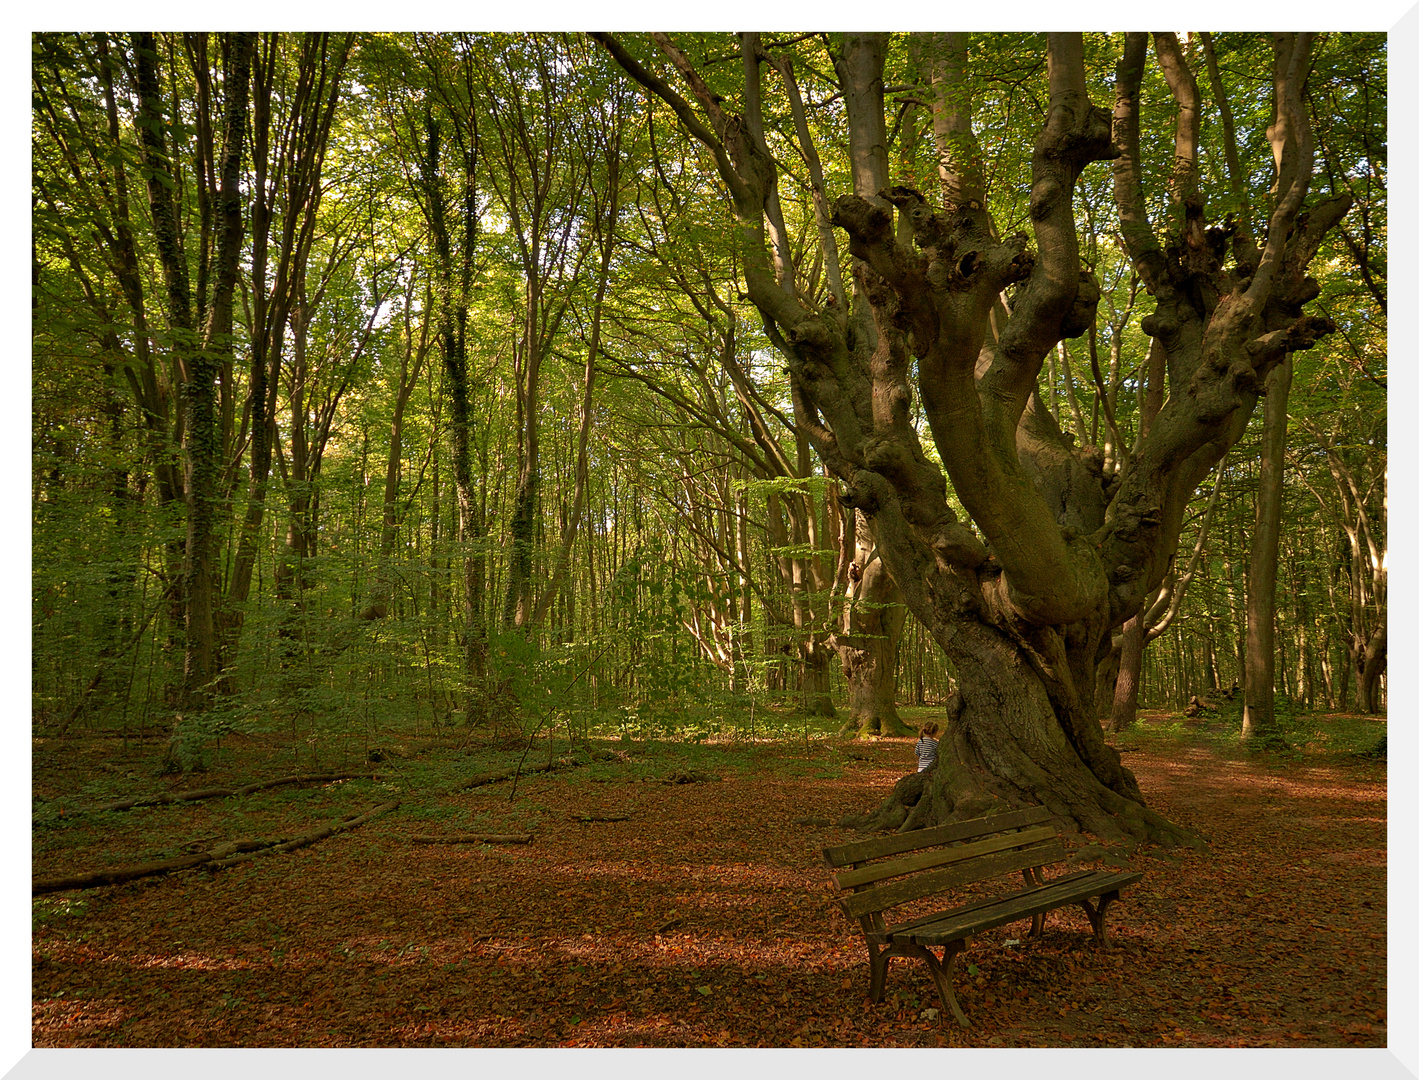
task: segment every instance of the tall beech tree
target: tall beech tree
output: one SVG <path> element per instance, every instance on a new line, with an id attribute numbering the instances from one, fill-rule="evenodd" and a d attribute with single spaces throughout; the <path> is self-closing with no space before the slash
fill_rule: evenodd
<path id="1" fill-rule="evenodd" d="M 467 718 L 481 714 L 481 685 L 487 670 L 487 571 L 485 493 L 479 490 L 472 457 L 480 435 L 474 402 L 479 390 L 479 375 L 470 363 L 469 324 L 473 293 L 481 269 L 479 245 L 484 209 L 481 194 L 484 166 L 473 45 L 467 36 L 417 35 L 407 50 L 397 42 L 380 42 L 370 51 L 368 76 L 380 91 L 380 109 L 394 140 L 409 192 L 417 204 L 427 230 L 425 259 L 435 331 L 449 409 L 447 424 L 457 508 L 457 535 L 462 573 L 462 705 Z M 382 615 L 378 599 L 364 613 L 371 618 Z M 437 490 L 437 461 L 433 481 Z"/>
<path id="2" fill-rule="evenodd" d="M 222 519 L 220 484 L 224 449 L 219 422 L 219 380 L 231 387 L 233 310 L 244 229 L 240 183 L 250 74 L 255 34 L 221 35 L 220 43 L 223 79 L 220 157 L 209 133 L 211 81 L 206 35 L 192 35 L 187 44 L 198 89 L 198 160 L 202 241 L 215 233 L 214 251 L 204 244 L 197 258 L 197 282 L 194 288 L 175 194 L 178 190 L 171 147 L 165 132 L 176 105 L 165 101 L 160 82 L 161 56 L 155 34 L 138 32 L 132 36 L 132 56 L 138 100 L 137 127 L 141 144 L 155 245 L 164 280 L 168 332 L 180 371 L 184 418 L 183 447 L 187 528 L 182 592 L 185 638 L 183 697 L 185 708 L 200 710 L 206 705 L 221 666 L 216 635 L 217 615 L 221 595 L 216 534 Z"/>
<path id="3" fill-rule="evenodd" d="M 970 132 L 969 106 L 952 89 L 964 80 L 967 50 L 957 41 L 933 42 L 940 184 L 933 196 L 886 182 L 884 91 L 885 34 L 847 35 L 838 57 L 854 190 L 834 200 L 831 223 L 845 233 L 853 257 L 853 311 L 813 310 L 783 275 L 775 160 L 759 137 L 752 48 L 743 42 L 747 79 L 740 112 L 706 81 L 690 56 L 663 34 L 653 38 L 699 107 L 615 38 L 596 35 L 634 79 L 667 105 L 712 155 L 737 219 L 745 286 L 788 364 L 801 427 L 843 489 L 842 501 L 869 520 L 879 555 L 910 609 L 954 663 L 959 679 L 938 767 L 903 782 L 867 824 L 909 828 L 980 813 L 1002 802 L 1037 801 L 1102 838 L 1197 842 L 1148 807 L 1135 779 L 1103 737 L 1094 702 L 1094 666 L 1111 630 L 1133 617 L 1169 571 L 1192 492 L 1242 433 L 1266 377 L 1287 353 L 1308 348 L 1334 325 L 1302 310 L 1319 290 L 1305 272 L 1321 240 L 1350 206 L 1348 195 L 1307 203 L 1313 147 L 1303 96 L 1312 36 L 1273 34 L 1275 116 L 1267 134 L 1276 155 L 1271 213 L 1255 234 L 1247 222 L 1208 226 L 1198 175 L 1200 101 L 1184 50 L 1172 34 L 1152 35 L 1153 50 L 1178 104 L 1166 213 L 1149 215 L 1140 147 L 1140 87 L 1151 38 L 1128 33 L 1117 67 L 1113 116 L 1089 100 L 1080 34 L 1048 35 L 1047 115 L 1032 148 L 1028 234 L 998 235 L 986 206 L 981 152 Z M 1115 200 L 1127 253 L 1154 303 L 1143 325 L 1166 357 L 1168 396 L 1125 468 L 1106 485 L 1098 452 L 1066 439 L 1036 393 L 1042 366 L 1061 339 L 1082 336 L 1093 320 L 1100 289 L 1080 261 L 1072 192 L 1083 169 L 1113 159 Z M 918 394 L 941 464 L 927 458 L 910 413 Z M 947 500 L 948 484 L 970 518 L 962 522 Z"/>

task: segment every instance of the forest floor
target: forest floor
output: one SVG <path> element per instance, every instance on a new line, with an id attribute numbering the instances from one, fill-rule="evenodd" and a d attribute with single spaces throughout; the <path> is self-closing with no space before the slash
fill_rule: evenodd
<path id="1" fill-rule="evenodd" d="M 236 797 L 98 813 L 84 809 L 126 795 L 245 784 L 310 769 L 272 738 L 228 739 L 201 776 L 157 777 L 162 742 L 77 737 L 34 740 L 34 879 L 166 858 L 242 837 L 298 834 L 399 798 L 399 808 L 312 846 L 215 870 L 196 870 L 34 897 L 32 1031 L 35 1047 L 715 1047 L 1382 1047 L 1386 1045 L 1386 764 L 1327 744 L 1326 727 L 1361 720 L 1317 717 L 1305 753 L 1248 755 L 1201 727 L 1154 719 L 1116 741 L 1154 808 L 1207 838 L 1211 852 L 1139 850 L 1129 863 L 1146 874 L 1110 911 L 1110 949 L 1095 946 L 1082 911 L 1055 911 L 1037 941 L 1019 923 L 981 934 L 962 957 L 955 986 L 970 1029 L 943 1017 L 924 964 L 895 960 L 882 1004 L 867 1001 L 868 962 L 858 929 L 837 910 L 819 849 L 855 838 L 844 829 L 793 823 L 872 809 L 913 764 L 912 740 L 597 744 L 611 752 L 560 770 L 498 782 L 447 795 L 459 781 L 518 760 L 514 747 L 464 738 L 391 743 L 378 777 L 278 788 Z M 474 832 L 532 834 L 520 845 L 414 843 L 410 837 Z"/>

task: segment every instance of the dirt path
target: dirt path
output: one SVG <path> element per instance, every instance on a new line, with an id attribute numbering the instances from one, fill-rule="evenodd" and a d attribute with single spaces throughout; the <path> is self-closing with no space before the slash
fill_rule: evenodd
<path id="1" fill-rule="evenodd" d="M 33 981 L 35 1046 L 125 1046 L 1385 1046 L 1385 766 L 1364 762 L 1274 768 L 1261 760 L 1233 761 L 1199 748 L 1138 749 L 1126 757 L 1156 807 L 1211 839 L 1212 855 L 1145 853 L 1133 861 L 1147 876 L 1110 912 L 1111 950 L 1095 949 L 1082 913 L 1054 913 L 1039 943 L 1012 925 L 981 935 L 964 956 L 957 994 L 974 1027 L 964 1032 L 933 1017 L 935 997 L 922 965 L 894 961 L 884 1003 L 868 1004 L 865 950 L 832 901 L 817 850 L 851 838 L 841 830 L 788 824 L 805 813 L 830 818 L 873 806 L 911 760 L 910 740 L 888 740 L 840 752 L 827 746 L 762 749 L 757 767 L 703 783 L 601 782 L 587 769 L 523 779 L 513 804 L 500 784 L 393 814 L 320 846 L 214 873 L 198 871 L 37 900 Z M 257 809 L 309 821 L 334 795 L 318 789 L 299 800 L 165 807 L 36 833 L 35 875 L 273 826 Z M 533 831 L 535 842 L 518 848 L 413 844 L 408 836 L 463 831 L 470 821 L 486 831 Z M 37 756 L 36 795 L 60 782 Z M 231 780 L 252 780 L 255 763 L 237 759 Z M 578 823 L 571 814 L 629 818 Z"/>

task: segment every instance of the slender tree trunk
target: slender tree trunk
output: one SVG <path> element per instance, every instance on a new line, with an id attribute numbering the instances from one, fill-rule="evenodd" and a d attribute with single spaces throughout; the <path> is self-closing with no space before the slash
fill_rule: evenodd
<path id="1" fill-rule="evenodd" d="M 909 733 L 896 710 L 898 649 L 907 614 L 899 590 L 876 553 L 867 519 L 858 511 L 848 511 L 855 514 L 855 557 L 851 565 L 837 647 L 849 693 L 849 715 L 841 733 L 855 732 L 865 736 L 895 736 Z"/>
<path id="2" fill-rule="evenodd" d="M 410 316 L 413 282 L 413 275 L 405 299 L 405 339 L 391 424 L 384 482 L 380 546 L 374 581 L 369 602 L 360 613 L 360 619 L 369 620 L 384 618 L 387 614 L 391 591 L 391 564 L 399 524 L 397 510 L 402 468 L 404 419 L 409 399 L 420 376 L 431 341 L 429 335 L 430 319 L 421 319 L 418 341 L 414 340 L 412 321 Z M 424 306 L 426 313 L 430 306 L 430 298 L 426 297 Z"/>
<path id="3" fill-rule="evenodd" d="M 1145 639 L 1144 613 L 1141 611 L 1126 622 L 1122 629 L 1120 654 L 1109 727 L 1115 733 L 1126 731 L 1136 722 L 1141 682 L 1141 673 Z"/>
<path id="4" fill-rule="evenodd" d="M 322 165 L 340 93 L 340 80 L 350 45 L 350 36 L 321 34 L 302 35 L 299 46 L 296 85 L 290 93 L 290 111 L 283 130 L 277 132 L 278 149 L 274 161 L 270 155 L 272 104 L 282 63 L 280 34 L 269 34 L 253 54 L 252 149 L 254 180 L 252 219 L 252 313 L 249 399 L 250 449 L 247 507 L 239 534 L 229 590 L 223 647 L 230 652 L 236 647 L 249 594 L 264 519 L 276 432 L 276 406 L 289 313 L 297 298 L 294 286 L 303 281 L 320 203 Z M 270 233 L 277 219 L 276 205 L 283 206 L 273 259 Z"/>
<path id="5" fill-rule="evenodd" d="M 591 331 L 586 346 L 580 421 L 577 434 L 574 470 L 575 492 L 572 507 L 563 528 L 561 540 L 549 580 L 541 599 L 535 604 L 531 620 L 534 625 L 541 625 L 553 599 L 566 584 L 569 559 L 586 503 L 589 480 L 588 440 L 593 421 L 595 372 L 600 350 L 603 308 L 609 281 L 611 262 L 615 250 L 620 201 L 621 116 L 617 115 L 614 130 L 606 133 L 602 148 L 606 161 L 606 193 L 597 202 L 593 226 L 601 255 L 592 310 Z"/>
<path id="6" fill-rule="evenodd" d="M 1279 739 L 1274 706 L 1275 647 L 1275 593 L 1282 506 L 1284 499 L 1283 482 L 1288 400 L 1293 366 L 1289 355 L 1269 376 L 1266 387 L 1261 465 L 1247 586 L 1246 621 L 1246 688 L 1242 730 L 1243 739 Z"/>

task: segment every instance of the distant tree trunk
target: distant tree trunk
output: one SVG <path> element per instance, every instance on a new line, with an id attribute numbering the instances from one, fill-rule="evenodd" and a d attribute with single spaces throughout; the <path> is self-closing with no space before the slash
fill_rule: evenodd
<path id="1" fill-rule="evenodd" d="M 594 415 L 593 393 L 597 363 L 600 357 L 602 316 L 616 240 L 620 203 L 620 166 L 624 115 L 616 109 L 605 128 L 593 126 L 593 146 L 586 149 L 588 168 L 592 168 L 593 154 L 599 150 L 605 166 L 605 191 L 599 191 L 592 185 L 592 231 L 600 253 L 592 311 L 590 334 L 585 343 L 586 351 L 580 421 L 577 434 L 574 470 L 575 492 L 572 506 L 564 521 L 559 547 L 542 597 L 534 605 L 531 620 L 535 626 L 541 626 L 555 597 L 567 587 L 570 556 L 586 505 L 589 482 L 588 440 Z M 568 590 L 567 595 L 571 599 L 575 594 Z"/>
<path id="2" fill-rule="evenodd" d="M 1142 608 L 1123 625 L 1117 679 L 1114 689 L 1109 728 L 1114 734 L 1125 731 L 1136 723 L 1143 651 L 1147 640 L 1145 621 L 1148 605 L 1146 601 Z M 1147 389 L 1140 413 L 1138 444 L 1142 444 L 1166 397 L 1166 352 L 1161 342 L 1153 337 L 1147 359 Z"/>
<path id="3" fill-rule="evenodd" d="M 841 732 L 889 736 L 906 734 L 909 730 L 902 722 L 896 708 L 897 684 L 897 655 L 906 614 L 899 589 L 884 568 L 872 542 L 869 521 L 858 511 L 849 511 L 855 514 L 855 555 L 849 575 L 848 588 L 837 645 L 849 691 L 849 717 Z"/>
<path id="4" fill-rule="evenodd" d="M 1360 657 L 1358 668 L 1357 705 L 1360 712 L 1373 715 L 1381 712 L 1380 681 L 1387 664 L 1387 628 L 1383 624 L 1368 640 Z"/>
<path id="5" fill-rule="evenodd" d="M 1142 659 L 1145 641 L 1144 612 L 1140 611 L 1126 622 L 1122 629 L 1121 648 L 1108 730 L 1117 733 L 1125 731 L 1136 722 L 1141 678 Z"/>
<path id="6" fill-rule="evenodd" d="M 390 430 L 388 455 L 386 460 L 380 545 L 379 555 L 369 601 L 359 616 L 366 620 L 383 619 L 387 614 L 391 591 L 390 572 L 398 526 L 397 506 L 402 468 L 404 419 L 409 399 L 421 373 L 426 355 L 431 343 L 429 336 L 430 319 L 421 319 L 418 339 L 415 343 L 411 316 L 414 275 L 410 275 L 404 303 L 405 323 L 404 345 Z M 426 313 L 431 307 L 431 298 L 426 296 L 424 307 Z"/>
<path id="7" fill-rule="evenodd" d="M 290 637 L 294 632 L 294 618 L 301 606 L 301 597 L 306 588 L 306 564 L 312 554 L 313 524 L 311 517 L 313 494 L 313 459 L 307 426 L 307 381 L 310 374 L 307 351 L 310 311 L 305 300 L 303 283 L 298 281 L 290 315 L 293 355 L 290 373 L 288 459 L 283 470 L 287 497 L 287 524 L 284 542 L 278 554 L 274 575 L 276 597 L 288 604 L 282 620 L 282 634 Z"/>
<path id="8" fill-rule="evenodd" d="M 1266 382 L 1261 467 L 1247 586 L 1246 621 L 1246 685 L 1242 732 L 1244 739 L 1279 738 L 1274 706 L 1275 644 L 1275 592 L 1282 506 L 1288 399 L 1294 369 L 1290 355 L 1272 371 Z"/>
<path id="9" fill-rule="evenodd" d="M 833 652 L 814 636 L 810 635 L 799 642 L 799 681 L 800 711 L 807 716 L 836 718 L 836 710 L 832 700 L 830 665 Z"/>
<path id="10" fill-rule="evenodd" d="M 571 140 L 579 127 L 566 106 L 573 87 L 562 77 L 576 67 L 576 59 L 548 37 L 532 37 L 519 60 L 527 66 L 516 70 L 508 64 L 509 53 L 477 68 L 491 122 L 486 141 L 504 167 L 487 174 L 495 196 L 505 210 L 522 275 L 524 302 L 514 362 L 517 442 L 516 481 L 509 518 L 508 575 L 503 614 L 503 626 L 531 633 L 535 619 L 534 566 L 541 521 L 541 367 L 550 356 L 584 262 L 594 247 L 581 223 L 586 217 L 582 203 L 589 190 L 589 170 L 565 165 L 579 154 Z"/>

